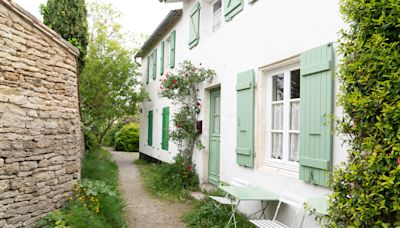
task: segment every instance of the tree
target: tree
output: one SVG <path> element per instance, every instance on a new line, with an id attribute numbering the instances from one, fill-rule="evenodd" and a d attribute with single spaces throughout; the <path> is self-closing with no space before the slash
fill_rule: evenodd
<path id="1" fill-rule="evenodd" d="M 350 148 L 346 164 L 334 172 L 332 185 L 333 189 L 330 200 L 329 212 L 327 226 L 332 227 L 400 227 L 400 52 L 400 28 L 399 24 L 400 12 L 400 5 L 398 0 L 380 0 L 374 1 L 342 0 L 341 11 L 350 28 L 341 32 L 340 49 L 343 56 L 340 66 L 341 95 L 339 99 L 344 111 L 344 117 L 340 119 L 339 130 L 345 134 Z"/>
<path id="2" fill-rule="evenodd" d="M 58 33 L 66 40 L 79 49 L 80 53 L 78 61 L 80 72 L 84 66 L 84 60 L 88 43 L 88 34 L 87 11 L 86 7 L 85 0 L 48 0 L 47 4 L 43 4 L 40 6 L 40 10 L 43 17 L 43 23 Z"/>
<path id="3" fill-rule="evenodd" d="M 201 101 L 198 95 L 199 91 L 198 87 L 200 83 L 206 80 L 211 80 L 216 75 L 215 71 L 201 67 L 196 67 L 189 61 L 185 61 L 179 65 L 177 72 L 171 72 L 166 74 L 161 80 L 160 96 L 170 99 L 173 103 L 179 107 L 178 111 L 175 113 L 172 121 L 174 125 L 173 129 L 170 132 L 170 137 L 178 146 L 180 154 L 183 158 L 185 163 L 190 165 L 192 162 L 192 157 L 195 147 L 201 149 L 203 146 L 199 138 L 200 135 L 196 126 L 201 107 Z"/>
<path id="4" fill-rule="evenodd" d="M 80 79 L 81 107 L 84 125 L 90 129 L 97 137 L 101 144 L 104 137 L 113 124 L 117 119 L 129 114 L 133 115 L 136 110 L 137 103 L 145 97 L 144 92 L 140 89 L 138 65 L 133 61 L 133 50 L 125 46 L 129 41 L 127 34 L 123 33 L 121 25 L 116 22 L 120 14 L 112 8 L 111 4 L 102 4 L 95 2 L 89 5 L 91 23 L 90 34 L 90 39 L 85 67 L 82 72 Z"/>

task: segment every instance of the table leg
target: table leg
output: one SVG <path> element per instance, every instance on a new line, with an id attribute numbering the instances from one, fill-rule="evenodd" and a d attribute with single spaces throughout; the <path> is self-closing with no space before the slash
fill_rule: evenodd
<path id="1" fill-rule="evenodd" d="M 231 221 L 233 220 L 234 227 L 237 228 L 236 221 L 236 219 L 235 214 L 238 206 L 240 202 L 240 201 L 239 199 L 236 205 L 233 205 L 232 203 L 231 208 L 231 214 L 230 218 L 226 227 L 229 228 L 230 226 Z"/>

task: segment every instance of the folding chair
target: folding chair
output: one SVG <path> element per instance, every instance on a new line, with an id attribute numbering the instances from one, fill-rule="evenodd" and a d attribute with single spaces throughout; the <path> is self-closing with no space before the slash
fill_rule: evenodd
<path id="1" fill-rule="evenodd" d="M 279 198 L 279 202 L 272 220 L 267 219 L 265 220 L 250 220 L 253 224 L 260 228 L 293 228 L 297 227 L 301 228 L 303 224 L 305 214 L 304 213 L 302 209 L 303 207 L 303 203 L 293 201 L 284 197 Z M 279 221 L 277 219 L 278 214 L 282 203 L 286 204 L 296 209 L 296 212 L 295 217 L 291 223 L 290 226 L 286 225 Z M 298 225 L 299 216 L 300 212 L 302 212 L 302 216 L 301 218 L 300 225 Z"/>

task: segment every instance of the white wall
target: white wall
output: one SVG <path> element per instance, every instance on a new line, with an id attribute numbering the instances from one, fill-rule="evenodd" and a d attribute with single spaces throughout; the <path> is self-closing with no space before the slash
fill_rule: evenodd
<path id="1" fill-rule="evenodd" d="M 176 64 L 188 58 L 195 64 L 200 64 L 213 69 L 217 72 L 217 76 L 211 84 L 204 83 L 202 91 L 203 109 L 199 116 L 203 121 L 203 130 L 202 139 L 206 149 L 202 151 L 196 151 L 194 155 L 197 170 L 202 181 L 207 182 L 208 137 L 208 114 L 209 110 L 208 89 L 220 85 L 221 89 L 221 142 L 220 173 L 222 181 L 229 182 L 236 180 L 263 187 L 275 192 L 294 195 L 300 198 L 316 197 L 328 193 L 328 189 L 311 185 L 299 180 L 296 173 L 292 173 L 277 169 L 266 169 L 261 165 L 257 165 L 254 169 L 241 167 L 236 164 L 235 146 L 236 142 L 236 84 L 237 74 L 250 69 L 254 69 L 258 80 L 263 77 L 261 67 L 299 54 L 304 51 L 323 44 L 337 41 L 338 37 L 337 33 L 344 26 L 338 12 L 338 0 L 321 1 L 317 0 L 287 0 L 271 1 L 259 0 L 250 6 L 245 0 L 244 10 L 234 17 L 232 21 L 225 22 L 223 18 L 222 27 L 217 31 L 212 33 L 212 5 L 206 2 L 201 2 L 200 40 L 198 45 L 190 51 L 188 47 L 189 29 L 189 14 L 196 1 L 184 1 L 182 18 L 175 27 L 176 33 Z M 140 151 L 163 161 L 171 161 L 177 150 L 171 142 L 169 152 L 161 151 L 161 115 L 162 107 L 171 105 L 169 101 L 158 97 L 159 77 L 157 73 L 157 82 L 152 79 L 146 89 L 150 93 L 151 101 L 142 104 Z M 153 147 L 147 146 L 147 113 L 149 109 L 154 109 Z M 335 136 L 333 161 L 336 165 L 345 159 L 345 148 L 341 146 L 341 141 Z M 309 218 L 304 227 L 313 226 L 313 220 Z M 146 64 L 143 63 L 143 81 L 145 84 L 145 74 Z M 334 112 L 340 115 L 340 109 L 336 107 Z M 257 155 L 265 151 L 256 151 Z"/>

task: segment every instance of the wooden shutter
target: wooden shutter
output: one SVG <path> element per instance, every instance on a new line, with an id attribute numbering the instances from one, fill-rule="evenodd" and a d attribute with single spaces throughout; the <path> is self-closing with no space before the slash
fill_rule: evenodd
<path id="1" fill-rule="evenodd" d="M 171 32 L 170 37 L 170 68 L 174 68 L 175 64 L 175 55 L 176 39 L 176 34 L 175 30 Z"/>
<path id="2" fill-rule="evenodd" d="M 163 40 L 161 44 L 160 63 L 160 75 L 163 75 L 164 71 L 164 53 L 165 43 Z"/>
<path id="3" fill-rule="evenodd" d="M 150 146 L 152 146 L 152 142 L 153 130 L 153 111 L 149 111 L 148 114 L 148 139 L 147 139 L 149 147 Z"/>
<path id="4" fill-rule="evenodd" d="M 152 72 L 153 80 L 157 79 L 156 78 L 157 70 L 157 50 L 156 48 L 153 52 L 153 67 Z"/>
<path id="5" fill-rule="evenodd" d="M 150 72 L 150 56 L 147 57 L 147 61 L 146 76 L 146 84 L 149 84 Z"/>
<path id="6" fill-rule="evenodd" d="M 200 4 L 198 1 L 191 12 L 190 17 L 189 24 L 190 22 L 189 33 L 189 47 L 192 48 L 198 44 L 200 36 L 199 35 L 200 17 Z"/>
<path id="7" fill-rule="evenodd" d="M 254 167 L 254 100 L 255 76 L 253 70 L 249 70 L 238 74 L 236 90 L 237 90 L 237 135 L 236 139 L 237 141 L 236 150 L 237 160 L 237 164 L 248 167 Z"/>
<path id="8" fill-rule="evenodd" d="M 301 78 L 300 89 L 301 93 L 300 118 L 300 179 L 313 184 L 327 186 L 329 179 L 329 171 L 331 171 L 332 151 L 332 123 L 330 115 L 333 113 L 333 75 L 334 71 L 333 48 L 333 44 L 331 43 L 307 51 L 301 54 Z"/>
<path id="9" fill-rule="evenodd" d="M 236 15 L 243 10 L 244 0 L 224 0 L 224 10 L 225 20 L 228 21 L 230 20 Z"/>
<path id="10" fill-rule="evenodd" d="M 162 141 L 161 143 L 162 149 L 167 150 L 168 150 L 169 140 L 169 107 L 165 107 L 163 108 L 162 117 Z"/>

